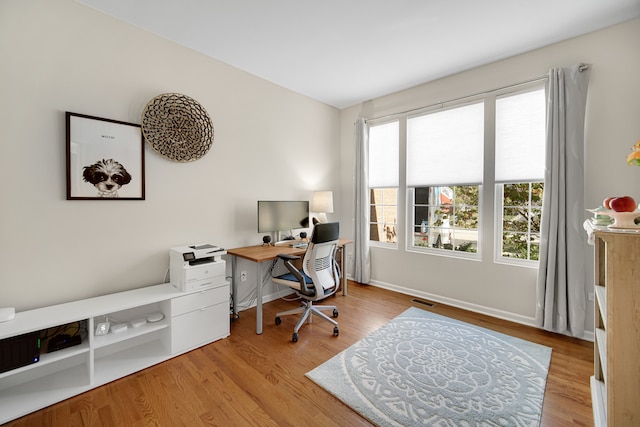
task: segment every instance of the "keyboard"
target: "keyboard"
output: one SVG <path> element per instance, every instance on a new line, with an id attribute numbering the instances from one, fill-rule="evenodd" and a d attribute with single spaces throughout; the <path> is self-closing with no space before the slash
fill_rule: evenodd
<path id="1" fill-rule="evenodd" d="M 307 242 L 297 242 L 299 243 L 294 243 L 290 244 L 291 247 L 296 248 L 305 248 L 309 245 L 308 244 Z"/>

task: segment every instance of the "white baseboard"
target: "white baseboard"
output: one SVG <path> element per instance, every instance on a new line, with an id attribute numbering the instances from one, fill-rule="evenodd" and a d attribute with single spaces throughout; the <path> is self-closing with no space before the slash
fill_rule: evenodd
<path id="1" fill-rule="evenodd" d="M 467 310 L 522 324 L 535 327 L 535 318 L 524 316 L 518 314 L 479 305 L 433 294 L 378 281 L 371 281 L 371 284 L 375 286 L 411 296 L 420 298 L 436 302 Z"/>
<path id="2" fill-rule="evenodd" d="M 397 292 L 413 297 L 425 299 L 430 301 L 437 302 L 470 311 L 513 322 L 541 329 L 535 323 L 535 318 L 521 315 L 514 313 L 463 301 L 416 290 L 378 281 L 371 281 L 370 284 L 371 285 Z M 585 330 L 583 336 L 578 338 L 588 341 L 594 342 L 594 332 Z"/>
<path id="3" fill-rule="evenodd" d="M 581 339 L 588 341 L 594 342 L 595 340 L 595 335 L 593 331 L 591 331 L 585 330 Z"/>

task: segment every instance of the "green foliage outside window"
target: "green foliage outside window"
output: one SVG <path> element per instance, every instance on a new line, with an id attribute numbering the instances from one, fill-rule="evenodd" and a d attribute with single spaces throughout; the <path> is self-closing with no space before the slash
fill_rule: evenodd
<path id="1" fill-rule="evenodd" d="M 543 182 L 528 183 L 507 184 L 503 185 L 503 210 L 502 233 L 502 257 L 530 260 L 539 260 L 540 225 L 542 209 Z"/>

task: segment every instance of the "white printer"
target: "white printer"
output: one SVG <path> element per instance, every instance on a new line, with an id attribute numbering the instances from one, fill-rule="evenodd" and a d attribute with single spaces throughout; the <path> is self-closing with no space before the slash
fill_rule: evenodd
<path id="1" fill-rule="evenodd" d="M 182 291 L 189 291 L 221 284 L 225 283 L 226 279 L 226 263 L 221 256 L 227 253 L 224 249 L 210 244 L 199 244 L 200 245 L 174 247 L 170 249 L 170 282 L 173 286 Z"/>

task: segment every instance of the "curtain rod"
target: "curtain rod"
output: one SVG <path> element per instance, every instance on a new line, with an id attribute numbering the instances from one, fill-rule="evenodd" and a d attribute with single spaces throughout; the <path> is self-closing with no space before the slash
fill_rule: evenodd
<path id="1" fill-rule="evenodd" d="M 403 115 L 422 110 L 454 102 L 460 101 L 465 99 L 472 98 L 494 92 L 540 81 L 547 80 L 549 75 L 544 75 L 524 81 L 498 88 L 481 92 L 445 101 L 439 102 L 433 104 L 404 111 L 374 118 L 369 119 L 365 119 L 366 122 L 371 121 L 380 120 L 392 117 Z M 577 71 L 582 72 L 590 68 L 590 64 L 580 64 Z"/>

